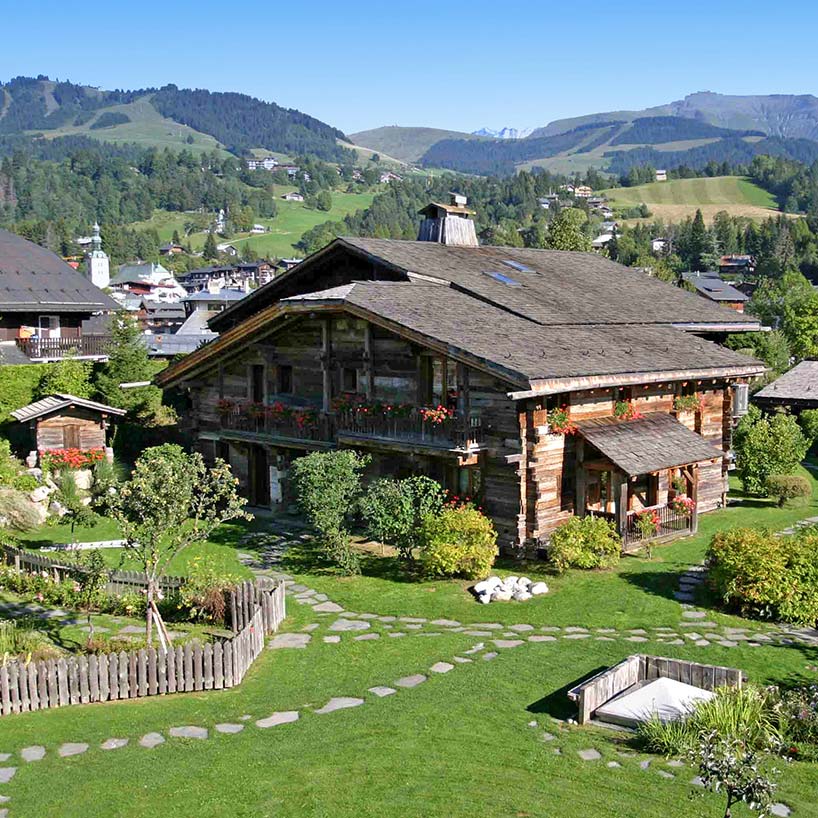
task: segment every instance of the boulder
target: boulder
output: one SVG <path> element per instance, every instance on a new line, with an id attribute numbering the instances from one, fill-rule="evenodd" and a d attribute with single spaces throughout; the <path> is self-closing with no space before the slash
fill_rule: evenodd
<path id="1" fill-rule="evenodd" d="M 39 480 L 42 480 L 43 474 L 42 469 L 33 465 L 32 467 L 26 469 L 25 473 L 34 477 Z"/>
<path id="2" fill-rule="evenodd" d="M 33 490 L 29 494 L 29 499 L 35 503 L 40 503 L 46 500 L 51 493 L 53 493 L 53 489 L 49 488 L 48 486 L 42 485 Z"/>
<path id="3" fill-rule="evenodd" d="M 478 601 L 482 604 L 489 604 L 492 600 L 492 593 L 489 591 L 485 591 L 478 595 Z"/>
<path id="4" fill-rule="evenodd" d="M 93 472 L 89 469 L 79 469 L 74 472 L 74 476 L 77 488 L 81 490 L 90 490 L 93 482 Z"/>
<path id="5" fill-rule="evenodd" d="M 492 597 L 492 601 L 510 601 L 512 598 L 512 591 L 507 589 L 503 587 L 504 588 L 499 588 L 493 592 Z"/>
<path id="6" fill-rule="evenodd" d="M 522 588 L 526 588 L 532 584 L 530 579 L 526 577 L 520 577 L 517 581 L 516 586 Z"/>
<path id="7" fill-rule="evenodd" d="M 518 588 L 513 594 L 513 599 L 520 602 L 529 600 L 533 597 L 527 590 L 523 590 Z"/>
<path id="8" fill-rule="evenodd" d="M 89 495 L 89 497 L 83 497 L 81 500 L 82 505 L 86 506 L 90 506 L 91 502 L 92 504 L 92 499 Z"/>
<path id="9" fill-rule="evenodd" d="M 536 582 L 531 585 L 528 590 L 531 595 L 534 596 L 548 593 L 549 590 L 547 584 L 544 582 Z"/>
<path id="10" fill-rule="evenodd" d="M 487 591 L 490 592 L 496 587 L 502 584 L 502 582 L 498 576 L 491 576 L 490 577 L 475 584 L 474 591 L 477 594 L 481 594 Z"/>
<path id="11" fill-rule="evenodd" d="M 512 588 L 515 586 L 519 578 L 520 577 L 514 576 L 510 576 L 503 579 L 503 584 L 505 587 Z"/>
<path id="12" fill-rule="evenodd" d="M 53 515 L 60 517 L 64 516 L 66 513 L 66 509 L 57 501 L 52 501 L 48 508 L 47 513 Z"/>

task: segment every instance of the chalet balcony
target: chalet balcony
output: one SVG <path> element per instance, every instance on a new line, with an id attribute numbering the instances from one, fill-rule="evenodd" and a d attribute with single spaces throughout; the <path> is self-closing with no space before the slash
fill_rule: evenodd
<path id="1" fill-rule="evenodd" d="M 640 510 L 629 510 L 626 515 L 625 523 L 621 532 L 623 543 L 623 548 L 627 550 L 635 548 L 648 542 L 661 541 L 691 534 L 695 532 L 695 509 L 689 512 L 683 512 L 674 507 L 673 502 L 646 507 Z M 650 519 L 650 525 L 640 524 L 640 519 L 646 517 Z"/>
<path id="2" fill-rule="evenodd" d="M 17 348 L 32 361 L 50 361 L 70 357 L 101 359 L 108 357 L 111 340 L 110 335 L 84 335 L 76 337 L 42 338 L 35 336 L 27 338 L 16 338 Z"/>
<path id="3" fill-rule="evenodd" d="M 453 414 L 442 420 L 432 420 L 419 409 L 413 409 L 398 416 L 373 415 L 352 410 L 326 413 L 306 407 L 285 407 L 280 404 L 266 406 L 252 404 L 219 407 L 220 429 L 270 438 L 333 444 L 346 441 L 356 441 L 376 443 L 397 443 L 441 450 L 467 452 L 480 446 L 483 441 L 483 431 L 479 418 Z"/>

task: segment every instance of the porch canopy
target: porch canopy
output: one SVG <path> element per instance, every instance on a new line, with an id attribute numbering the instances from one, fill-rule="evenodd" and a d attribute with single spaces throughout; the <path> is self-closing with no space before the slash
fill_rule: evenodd
<path id="1" fill-rule="evenodd" d="M 673 416 L 663 413 L 651 413 L 631 421 L 608 417 L 577 422 L 580 435 L 597 449 L 616 466 L 631 477 L 723 457 L 723 452 L 677 421 Z"/>

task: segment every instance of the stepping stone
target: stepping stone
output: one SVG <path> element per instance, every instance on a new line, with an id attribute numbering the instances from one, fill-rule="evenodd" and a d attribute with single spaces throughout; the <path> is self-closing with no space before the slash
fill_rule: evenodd
<path id="1" fill-rule="evenodd" d="M 680 639 L 677 639 L 669 641 L 665 644 L 676 646 L 680 646 L 685 644 L 684 640 Z"/>
<path id="2" fill-rule="evenodd" d="M 603 634 L 607 634 L 616 633 L 616 630 L 613 628 L 597 628 L 594 630 L 598 633 Z"/>
<path id="3" fill-rule="evenodd" d="M 562 755 L 562 750 L 559 748 L 557 747 L 552 749 L 554 754 L 559 756 Z"/>
<path id="4" fill-rule="evenodd" d="M 629 629 L 628 632 L 635 635 L 640 635 L 642 636 L 647 635 L 647 631 L 643 629 L 639 628 L 635 629 Z"/>
<path id="5" fill-rule="evenodd" d="M 275 635 L 268 643 L 268 649 L 280 649 L 291 648 L 298 649 L 305 648 L 312 638 L 309 633 L 284 633 Z"/>
<path id="6" fill-rule="evenodd" d="M 414 617 L 399 617 L 399 621 L 406 623 L 426 623 L 428 620 L 424 618 Z"/>
<path id="7" fill-rule="evenodd" d="M 503 649 L 509 648 L 513 648 L 524 644 L 523 640 L 515 639 L 507 640 L 509 639 L 497 639 L 493 640 L 496 647 Z"/>
<path id="8" fill-rule="evenodd" d="M 472 655 L 479 652 L 485 648 L 485 643 L 479 643 L 471 648 L 463 652 L 467 655 Z"/>
<path id="9" fill-rule="evenodd" d="M 694 597 L 693 593 L 682 591 L 674 591 L 674 597 L 677 601 L 688 602 L 694 602 Z"/>
<path id="10" fill-rule="evenodd" d="M 565 639 L 574 640 L 589 638 L 592 635 L 588 633 L 571 633 L 564 636 Z"/>
<path id="11" fill-rule="evenodd" d="M 380 638 L 380 634 L 376 633 L 368 633 L 356 636 L 354 638 L 355 641 L 375 640 Z"/>
<path id="12" fill-rule="evenodd" d="M 369 622 L 364 621 L 344 619 L 343 618 L 335 621 L 329 627 L 329 631 L 338 631 L 342 632 L 349 631 L 360 631 L 369 629 L 371 627 Z"/>
<path id="13" fill-rule="evenodd" d="M 685 619 L 695 620 L 700 619 L 704 619 L 707 615 L 705 611 L 699 611 L 690 610 L 686 611 L 683 611 L 682 616 Z"/>
<path id="14" fill-rule="evenodd" d="M 313 596 L 313 599 L 319 602 L 325 602 L 329 601 L 329 600 L 326 594 L 325 594 L 318 593 Z"/>
<path id="15" fill-rule="evenodd" d="M 298 711 L 284 711 L 273 713 L 271 716 L 255 721 L 256 726 L 262 728 L 267 728 L 297 721 L 299 717 Z"/>
<path id="16" fill-rule="evenodd" d="M 473 626 L 474 628 L 484 630 L 500 630 L 504 627 L 499 623 L 474 623 Z"/>
<path id="17" fill-rule="evenodd" d="M 244 724 L 232 723 L 220 723 L 215 725 L 215 729 L 218 733 L 227 734 L 235 734 L 241 732 L 244 728 Z"/>
<path id="18" fill-rule="evenodd" d="M 554 626 L 544 626 L 540 628 L 540 630 L 547 633 L 553 633 L 560 632 L 561 628 Z M 606 632 L 602 630 L 604 629 L 600 629 L 600 632 Z M 610 632 L 614 632 L 613 629 L 610 629 Z"/>
<path id="19" fill-rule="evenodd" d="M 460 664 L 471 663 L 472 661 L 471 659 L 463 657 L 458 656 L 454 656 L 453 661 Z"/>
<path id="20" fill-rule="evenodd" d="M 122 628 L 117 632 L 120 634 L 144 634 L 146 628 L 132 625 L 129 625 Z"/>
<path id="21" fill-rule="evenodd" d="M 399 687 L 404 688 L 413 688 L 426 681 L 427 677 L 422 674 L 414 674 L 398 679 L 394 684 Z"/>
<path id="22" fill-rule="evenodd" d="M 204 728 L 196 726 L 182 726 L 180 727 L 172 727 L 169 731 L 169 736 L 177 738 L 186 738 L 204 740 L 208 738 L 208 730 Z"/>
<path id="23" fill-rule="evenodd" d="M 304 592 L 310 590 L 306 586 L 299 584 L 290 584 L 287 589 L 295 593 L 299 593 Z"/>
<path id="24" fill-rule="evenodd" d="M 394 638 L 398 638 L 406 636 L 407 635 L 403 632 L 390 632 L 389 631 L 388 636 Z"/>
<path id="25" fill-rule="evenodd" d="M 424 632 L 416 634 L 419 637 L 438 637 L 443 635 L 443 633 L 439 632 Z"/>
<path id="26" fill-rule="evenodd" d="M 541 741 L 548 742 L 555 740 L 556 736 L 548 732 L 544 732 L 540 738 Z"/>
<path id="27" fill-rule="evenodd" d="M 141 738 L 139 742 L 140 746 L 151 749 L 165 742 L 164 738 L 161 734 L 154 732 L 147 734 Z"/>
<path id="28" fill-rule="evenodd" d="M 390 623 L 396 621 L 397 617 L 389 615 L 384 616 L 378 616 L 377 618 L 379 622 L 386 623 Z"/>
<path id="29" fill-rule="evenodd" d="M 377 614 L 371 613 L 361 613 L 357 615 L 360 619 L 367 620 L 371 620 L 379 618 Z"/>
<path id="30" fill-rule="evenodd" d="M 731 640 L 718 640 L 718 644 L 724 647 L 733 648 L 738 646 L 738 642 Z"/>
<path id="31" fill-rule="evenodd" d="M 587 761 L 599 760 L 602 756 L 596 749 L 590 748 L 589 749 L 579 750 L 578 754 L 582 760 Z"/>
<path id="32" fill-rule="evenodd" d="M 341 641 L 341 637 L 336 635 L 332 635 L 328 636 L 324 636 L 322 640 L 326 643 L 338 643 Z"/>
<path id="33" fill-rule="evenodd" d="M 709 641 L 705 639 L 700 639 L 702 640 L 697 640 L 693 643 L 697 646 L 701 647 L 705 647 L 710 645 Z"/>
<path id="34" fill-rule="evenodd" d="M 85 743 L 79 743 L 69 742 L 60 746 L 58 752 L 61 757 L 69 757 L 85 753 L 88 749 L 89 745 Z"/>
<path id="35" fill-rule="evenodd" d="M 320 623 L 314 623 L 306 625 L 302 629 L 302 631 L 307 632 L 311 632 L 315 630 L 320 627 Z"/>
<path id="36" fill-rule="evenodd" d="M 17 767 L 0 767 L 0 783 L 7 783 L 11 781 L 17 771 Z"/>
<path id="37" fill-rule="evenodd" d="M 315 612 L 329 613 L 341 613 L 344 609 L 336 603 L 331 601 L 324 601 L 312 607 Z"/>
<path id="38" fill-rule="evenodd" d="M 446 662 L 440 661 L 431 666 L 430 671 L 436 673 L 441 674 L 445 674 L 454 669 L 454 665 Z"/>
<path id="39" fill-rule="evenodd" d="M 103 742 L 100 746 L 101 749 L 106 750 L 112 750 L 119 749 L 126 746 L 130 740 L 126 738 L 110 738 Z"/>
<path id="40" fill-rule="evenodd" d="M 395 694 L 397 691 L 393 688 L 386 686 L 377 686 L 373 687 L 368 689 L 368 691 L 381 698 L 391 695 Z"/>
<path id="41" fill-rule="evenodd" d="M 563 629 L 567 633 L 587 633 L 587 628 L 575 626 L 570 626 Z"/>
<path id="42" fill-rule="evenodd" d="M 482 658 L 487 661 L 489 661 L 497 657 L 499 653 L 493 652 L 488 652 L 484 654 Z"/>
<path id="43" fill-rule="evenodd" d="M 537 634 L 527 637 L 529 642 L 552 642 L 557 641 L 556 637 L 549 635 L 535 635 Z"/>
<path id="44" fill-rule="evenodd" d="M 469 630 L 463 632 L 467 635 L 478 637 L 490 636 L 492 635 L 491 631 Z"/>
<path id="45" fill-rule="evenodd" d="M 351 697 L 333 697 L 321 708 L 314 711 L 317 714 L 325 714 L 344 709 L 356 707 L 364 704 L 364 699 Z"/>
<path id="46" fill-rule="evenodd" d="M 11 754 L 9 753 L 0 753 L 0 762 L 4 762 L 11 758 Z"/>
<path id="47" fill-rule="evenodd" d="M 703 638 L 701 634 L 697 632 L 687 632 L 685 635 L 687 639 L 694 640 L 698 640 Z"/>
<path id="48" fill-rule="evenodd" d="M 631 636 L 626 638 L 626 641 L 635 642 L 646 642 L 649 640 L 645 637 L 641 636 Z"/>
<path id="49" fill-rule="evenodd" d="M 510 630 L 515 632 L 520 633 L 526 632 L 534 630 L 534 626 L 527 624 L 518 624 L 509 626 Z"/>
<path id="50" fill-rule="evenodd" d="M 403 623 L 403 627 L 407 629 L 414 630 L 421 630 L 423 627 L 423 625 L 418 623 Z"/>
<path id="51" fill-rule="evenodd" d="M 701 777 L 700 776 L 696 776 L 691 780 L 691 784 L 698 787 L 704 787 L 704 783 Z"/>
<path id="52" fill-rule="evenodd" d="M 672 759 L 667 762 L 667 766 L 675 768 L 680 768 L 685 766 L 683 761 L 676 759 Z"/>
<path id="53" fill-rule="evenodd" d="M 605 636 L 598 636 L 594 638 L 597 641 L 615 641 L 615 639 L 611 637 Z"/>
<path id="54" fill-rule="evenodd" d="M 615 761 L 610 761 L 605 765 L 609 768 L 615 769 L 617 768 L 621 768 L 622 766 L 619 762 Z"/>
<path id="55" fill-rule="evenodd" d="M 93 626 L 93 633 L 103 633 L 110 632 L 108 628 L 100 626 Z M 86 633 L 91 633 L 92 627 L 87 625 L 80 628 L 79 630 Z"/>
<path id="56" fill-rule="evenodd" d="M 20 755 L 23 760 L 27 762 L 32 762 L 42 760 L 46 753 L 45 747 L 37 745 L 24 748 L 20 751 Z"/>
<path id="57" fill-rule="evenodd" d="M 429 623 L 436 626 L 449 627 L 456 627 L 460 626 L 460 622 L 454 620 L 444 619 L 437 619 Z"/>
<path id="58" fill-rule="evenodd" d="M 659 776 L 665 779 L 674 779 L 675 777 L 673 774 L 667 771 L 663 770 L 658 770 L 657 773 Z"/>
<path id="59" fill-rule="evenodd" d="M 650 766 L 651 762 L 650 760 L 643 760 L 645 761 L 641 761 L 639 765 L 641 770 L 648 770 Z"/>
<path id="60" fill-rule="evenodd" d="M 784 804 L 779 802 L 771 805 L 770 810 L 770 814 L 782 818 L 786 818 L 791 815 L 791 810 L 788 806 Z"/>

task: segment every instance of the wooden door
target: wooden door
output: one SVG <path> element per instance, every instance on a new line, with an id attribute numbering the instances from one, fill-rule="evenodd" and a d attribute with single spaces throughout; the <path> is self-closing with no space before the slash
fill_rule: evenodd
<path id="1" fill-rule="evenodd" d="M 63 427 L 63 442 L 64 448 L 73 448 L 77 449 L 81 448 L 81 427 L 78 425 L 67 425 Z"/>
<path id="2" fill-rule="evenodd" d="M 270 507 L 269 463 L 266 450 L 261 446 L 253 445 L 250 450 L 250 493 L 250 502 L 252 506 Z"/>

